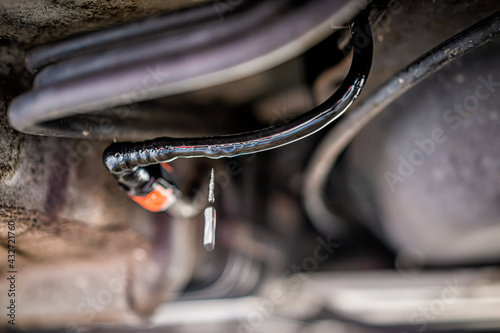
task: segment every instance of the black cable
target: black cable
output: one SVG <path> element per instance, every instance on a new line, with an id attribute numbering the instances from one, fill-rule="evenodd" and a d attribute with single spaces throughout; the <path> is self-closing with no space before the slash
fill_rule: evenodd
<path id="1" fill-rule="evenodd" d="M 203 157 L 215 159 L 255 153 L 280 147 L 304 138 L 320 130 L 338 118 L 354 101 L 359 95 L 365 83 L 371 67 L 373 52 L 373 44 L 367 11 L 363 11 L 354 21 L 351 25 L 353 56 L 351 67 L 343 83 L 333 95 L 325 102 L 291 121 L 264 129 L 250 132 L 224 136 L 180 139 L 165 137 L 137 143 L 126 142 L 113 144 L 106 149 L 103 156 L 103 162 L 110 172 L 114 174 L 121 174 L 129 172 L 137 168 L 159 163 L 172 161 L 178 158 L 190 158 Z"/>

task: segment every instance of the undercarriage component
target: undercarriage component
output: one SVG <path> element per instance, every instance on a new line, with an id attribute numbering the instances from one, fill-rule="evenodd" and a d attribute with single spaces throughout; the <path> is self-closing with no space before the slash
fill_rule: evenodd
<path id="1" fill-rule="evenodd" d="M 359 95 L 367 78 L 371 66 L 372 50 L 372 39 L 368 19 L 368 13 L 361 13 L 352 25 L 353 57 L 351 68 L 344 82 L 332 96 L 322 104 L 304 114 L 290 121 L 264 129 L 251 132 L 217 137 L 176 139 L 170 138 L 160 138 L 140 143 L 116 143 L 110 146 L 104 153 L 103 159 L 105 165 L 111 173 L 119 175 L 132 172 L 138 167 L 143 167 L 153 164 L 172 161 L 178 158 L 188 158 L 199 157 L 214 158 L 233 157 L 255 153 L 280 147 L 304 138 L 322 129 L 343 114 Z"/>
<path id="2" fill-rule="evenodd" d="M 499 51 L 498 0 L 425 0 L 419 1 L 365 0 L 133 0 L 0 0 L 0 317 L 0 331 L 36 333 L 210 332 L 429 333 L 494 331 L 500 327 L 500 248 Z"/>
<path id="3" fill-rule="evenodd" d="M 500 130 L 500 99 L 497 92 L 500 87 L 500 62 L 497 56 L 500 52 L 500 41 L 496 39 L 478 48 L 450 64 L 409 91 L 369 124 L 353 141 L 339 164 L 339 169 L 348 185 L 355 207 L 361 202 L 371 202 L 366 211 L 359 211 L 362 220 L 382 234 L 384 239 L 407 259 L 430 265 L 445 264 L 461 264 L 496 261 L 500 253 L 499 235 L 500 197 L 500 145 L 497 137 Z M 374 156 L 373 146 L 381 147 Z M 359 191 L 361 179 L 365 190 Z M 432 235 L 427 234 L 432 228 Z"/>
<path id="4" fill-rule="evenodd" d="M 209 26 L 215 30 L 205 46 L 205 29 L 173 35 L 159 35 L 157 39 L 122 46 L 112 51 L 109 61 L 101 66 L 101 55 L 72 55 L 76 59 L 46 67 L 39 75 L 54 68 L 55 72 L 70 73 L 53 82 L 52 74 L 29 92 L 15 99 L 10 107 L 9 120 L 13 127 L 25 133 L 66 137 L 109 138 L 117 137 L 112 132 L 126 133 L 125 129 L 119 130 L 119 124 L 112 126 L 108 123 L 85 116 L 86 113 L 130 104 L 228 82 L 263 71 L 293 58 L 330 34 L 332 25 L 343 24 L 346 15 L 353 16 L 358 7 L 356 2 L 340 0 L 326 2 L 318 0 L 307 2 L 301 7 L 286 11 L 278 20 L 274 17 L 284 0 L 260 2 L 234 18 L 230 16 L 221 23 L 219 18 Z M 187 46 L 190 53 L 170 50 L 174 37 L 176 44 L 193 40 Z M 80 66 L 96 63 L 93 68 L 78 70 Z M 202 62 L 203 66 L 191 66 Z"/>
<path id="5" fill-rule="evenodd" d="M 468 53 L 487 42 L 497 37 L 500 32 L 500 13 L 497 13 L 463 31 L 427 53 L 393 77 L 374 93 L 351 112 L 328 135 L 317 149 L 307 171 L 304 192 L 305 205 L 308 213 L 316 227 L 321 231 L 327 234 L 342 232 L 344 226 L 341 220 L 328 208 L 323 199 L 324 188 L 328 176 L 338 158 L 354 137 L 376 116 L 381 112 L 393 101 L 429 75 L 459 57 Z"/>

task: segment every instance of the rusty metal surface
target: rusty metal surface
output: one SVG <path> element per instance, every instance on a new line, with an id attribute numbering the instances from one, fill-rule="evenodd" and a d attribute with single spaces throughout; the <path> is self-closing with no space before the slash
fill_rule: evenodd
<path id="1" fill-rule="evenodd" d="M 1 0 L 0 5 L 0 33 L 3 43 L 18 43 L 27 47 L 65 37 L 78 33 L 95 30 L 112 25 L 143 18 L 149 16 L 207 2 L 207 0 L 136 0 L 132 1 L 114 0 L 107 1 L 93 0 L 56 0 L 52 1 L 44 0 Z"/>

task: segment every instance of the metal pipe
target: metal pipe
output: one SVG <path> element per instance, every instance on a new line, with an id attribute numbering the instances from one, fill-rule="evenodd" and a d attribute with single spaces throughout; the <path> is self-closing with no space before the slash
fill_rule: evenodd
<path id="1" fill-rule="evenodd" d="M 8 115 L 10 123 L 17 130 L 28 134 L 70 137 L 85 137 L 90 132 L 99 131 L 103 132 L 101 127 L 95 127 L 80 116 L 93 112 L 194 90 L 229 82 L 258 73 L 290 60 L 322 40 L 332 32 L 332 24 L 339 24 L 355 14 L 365 0 L 350 1 L 344 0 L 315 0 L 305 2 L 299 7 L 286 12 L 278 19 L 259 24 L 244 33 L 192 52 L 179 54 L 169 57 L 158 56 L 141 59 L 118 69 L 113 67 L 86 75 L 74 77 L 65 81 L 38 87 L 14 99 L 9 108 Z M 101 133 L 104 138 L 113 138 L 113 132 Z M 141 51 L 131 48 L 130 52 Z"/>
<path id="2" fill-rule="evenodd" d="M 110 43 L 124 42 L 129 43 L 132 39 L 151 35 L 213 19 L 218 19 L 238 10 L 241 7 L 248 4 L 249 0 L 241 0 L 226 6 L 216 6 L 213 4 L 209 4 L 161 15 L 143 20 L 101 30 L 69 39 L 55 42 L 36 47 L 27 54 L 25 61 L 27 69 L 33 73 L 38 71 L 45 66 L 59 61 L 77 56 L 82 51 L 87 52 L 90 50 L 94 51 L 102 49 L 108 49 Z"/>
<path id="3" fill-rule="evenodd" d="M 130 40 L 125 44 L 113 48 L 109 47 L 98 52 L 73 58 L 47 67 L 36 76 L 34 83 L 35 88 L 42 87 L 47 85 L 60 83 L 64 81 L 97 73 L 104 70 L 114 69 L 118 70 L 136 62 L 161 57 L 166 59 L 190 52 L 198 52 L 202 48 L 209 47 L 227 39 L 233 38 L 271 20 L 275 20 L 280 12 L 284 11 L 286 6 L 289 5 L 289 0 L 274 0 L 272 1 L 258 3 L 243 11 L 234 13 L 222 22 L 216 17 L 215 23 L 213 20 L 186 28 L 177 33 L 170 31 L 161 31 L 154 35 L 147 35 L 138 40 Z"/>

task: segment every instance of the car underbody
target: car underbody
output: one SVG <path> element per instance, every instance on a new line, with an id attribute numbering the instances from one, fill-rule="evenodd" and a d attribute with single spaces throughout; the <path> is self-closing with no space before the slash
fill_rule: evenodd
<path id="1" fill-rule="evenodd" d="M 1 329 L 12 332 L 368 332 L 462 332 L 494 331 L 500 328 L 500 63 L 500 4 L 495 0 L 370 0 L 214 0 L 86 0 L 0 0 L 0 305 Z"/>

